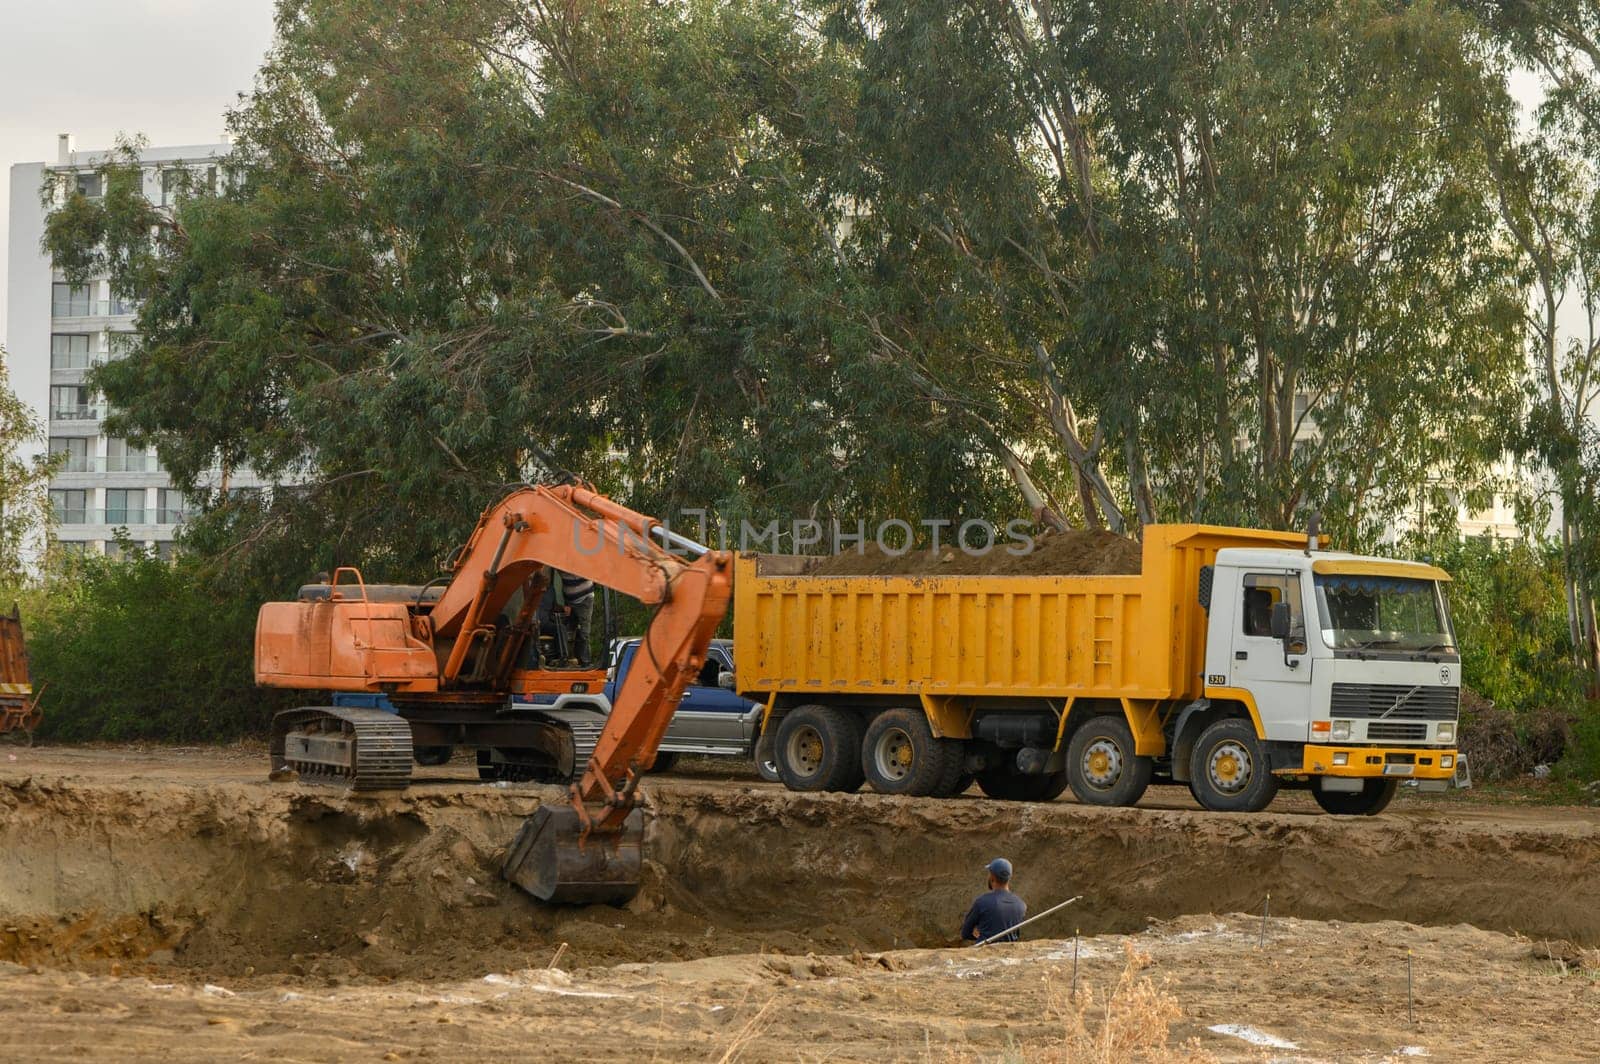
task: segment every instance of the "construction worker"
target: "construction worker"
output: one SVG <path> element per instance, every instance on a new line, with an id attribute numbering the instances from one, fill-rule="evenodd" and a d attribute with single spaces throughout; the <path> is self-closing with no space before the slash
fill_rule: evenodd
<path id="1" fill-rule="evenodd" d="M 963 943 L 974 943 L 988 939 L 1014 927 L 1025 919 L 1027 904 L 1011 891 L 1010 885 L 1013 874 L 1013 866 L 1009 860 L 997 857 L 985 866 L 987 890 L 975 899 L 963 922 L 961 936 Z M 1015 942 L 1020 939 L 1016 930 L 995 939 L 1002 942 Z"/>
<path id="2" fill-rule="evenodd" d="M 539 631 L 554 635 L 558 656 L 564 665 L 568 659 L 576 659 L 580 667 L 587 668 L 589 664 L 590 625 L 593 609 L 594 581 L 558 570 L 551 570 L 551 577 L 537 612 Z"/>
<path id="3" fill-rule="evenodd" d="M 592 580 L 562 572 L 560 576 L 563 597 L 572 636 L 570 644 L 580 668 L 588 668 L 590 653 L 590 629 L 594 600 L 595 585 Z"/>

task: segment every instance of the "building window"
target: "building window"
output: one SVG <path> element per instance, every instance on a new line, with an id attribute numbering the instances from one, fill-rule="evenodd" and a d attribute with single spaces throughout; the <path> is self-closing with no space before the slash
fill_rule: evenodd
<path id="1" fill-rule="evenodd" d="M 87 490 L 69 490 L 51 489 L 49 495 L 55 518 L 60 524 L 84 524 L 87 520 Z"/>
<path id="2" fill-rule="evenodd" d="M 90 343 L 92 337 L 88 334 L 53 334 L 51 338 L 51 369 L 82 369 L 91 366 Z"/>
<path id="3" fill-rule="evenodd" d="M 174 541 L 168 540 L 155 541 L 154 547 L 156 555 L 161 561 L 171 561 L 174 557 L 176 553 L 176 545 Z"/>
<path id="4" fill-rule="evenodd" d="M 109 311 L 111 315 L 135 315 L 138 310 L 138 302 L 132 299 L 113 294 L 109 304 Z"/>
<path id="5" fill-rule="evenodd" d="M 79 540 L 60 540 L 57 545 L 64 556 L 81 557 L 87 555 L 87 542 Z"/>
<path id="6" fill-rule="evenodd" d="M 75 191 L 80 194 L 90 199 L 97 199 L 101 197 L 103 188 L 102 175 L 97 172 L 80 172 L 75 175 Z"/>
<path id="7" fill-rule="evenodd" d="M 92 311 L 92 304 L 89 285 L 72 285 L 62 282 L 54 282 L 52 288 L 52 317 L 80 317 L 89 315 Z"/>
<path id="8" fill-rule="evenodd" d="M 51 437 L 49 441 L 49 450 L 52 455 L 65 455 L 65 460 L 59 471 L 67 473 L 90 472 L 90 461 L 89 448 L 92 438 L 78 437 Z"/>
<path id="9" fill-rule="evenodd" d="M 144 472 L 153 471 L 158 468 L 157 462 L 145 447 L 131 444 L 121 438 L 108 438 L 106 473 Z"/>
<path id="10" fill-rule="evenodd" d="M 50 392 L 50 418 L 55 421 L 74 421 L 95 420 L 100 414 L 94 403 L 91 389 L 82 385 L 69 385 L 67 386 L 52 386 Z"/>
<path id="11" fill-rule="evenodd" d="M 185 500 L 181 491 L 168 488 L 158 489 L 156 524 L 177 524 L 186 520 Z"/>
<path id="12" fill-rule="evenodd" d="M 112 525 L 141 524 L 147 520 L 144 510 L 146 491 L 142 488 L 136 489 L 106 489 L 105 523 Z"/>

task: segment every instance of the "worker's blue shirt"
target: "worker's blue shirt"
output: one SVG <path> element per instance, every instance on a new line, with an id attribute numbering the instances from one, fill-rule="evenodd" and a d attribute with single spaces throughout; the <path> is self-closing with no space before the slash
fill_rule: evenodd
<path id="1" fill-rule="evenodd" d="M 965 941 L 982 940 L 1014 926 L 1025 918 L 1026 906 L 1024 901 L 1008 890 L 996 889 L 977 896 L 962 925 L 961 937 Z M 1020 936 L 1016 931 L 997 940 L 1011 942 L 1018 941 Z"/>

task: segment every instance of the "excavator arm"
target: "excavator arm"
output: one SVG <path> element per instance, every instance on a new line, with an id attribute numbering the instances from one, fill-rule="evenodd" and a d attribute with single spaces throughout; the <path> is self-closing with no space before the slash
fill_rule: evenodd
<path id="1" fill-rule="evenodd" d="M 514 848 L 505 873 L 537 896 L 552 901 L 617 901 L 637 891 L 643 829 L 635 788 L 650 767 L 688 681 L 698 673 L 731 596 L 731 557 L 725 552 L 706 551 L 689 561 L 651 540 L 659 523 L 579 484 L 521 487 L 485 510 L 469 540 L 456 555 L 447 584 L 436 598 L 405 587 L 402 602 L 369 591 L 355 571 L 356 585 L 329 584 L 319 600 L 263 605 L 257 633 L 257 680 L 279 687 L 405 691 L 412 697 L 477 704 L 505 697 L 539 597 L 554 569 L 574 574 L 638 599 L 654 611 L 640 650 L 614 702 L 590 760 L 563 807 L 543 806 L 531 820 L 539 843 L 536 851 Z M 379 710 L 313 709 L 286 711 L 275 720 L 274 763 L 334 764 L 356 788 L 388 786 L 408 773 L 411 754 L 404 723 Z"/>
<path id="2" fill-rule="evenodd" d="M 431 611 L 430 624 L 439 658 L 441 691 L 483 673 L 479 661 L 504 662 L 492 654 L 503 611 L 516 591 L 541 586 L 551 568 L 580 576 L 633 597 L 653 609 L 652 618 L 580 781 L 572 786 L 565 808 L 542 807 L 526 824 L 506 863 L 506 876 L 545 900 L 562 902 L 617 901 L 637 891 L 643 829 L 635 788 L 652 763 L 687 682 L 697 674 L 731 597 L 731 559 L 726 552 L 708 551 L 690 562 L 656 544 L 651 537 L 657 522 L 580 485 L 521 488 L 487 510 L 456 560 L 453 578 Z"/>

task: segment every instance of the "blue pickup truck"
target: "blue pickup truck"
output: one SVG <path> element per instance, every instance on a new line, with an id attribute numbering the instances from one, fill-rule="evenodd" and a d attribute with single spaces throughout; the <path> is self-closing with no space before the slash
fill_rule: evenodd
<path id="1" fill-rule="evenodd" d="M 731 640 L 719 639 L 712 642 L 700 675 L 686 688 L 659 750 L 653 771 L 668 771 L 682 753 L 752 759 L 762 779 L 777 780 L 776 767 L 770 756 L 757 757 L 763 713 L 762 705 L 742 698 L 731 690 L 733 661 Z M 570 761 L 565 757 L 554 771 L 545 757 L 534 763 L 515 749 L 482 748 L 477 751 L 479 774 L 483 779 L 530 779 L 542 782 L 564 782 L 581 773 L 598 741 L 615 695 L 641 646 L 638 638 L 614 640 L 606 682 L 600 691 L 514 697 L 508 710 L 520 715 L 530 713 L 565 724 L 571 738 Z M 333 704 L 390 708 L 383 694 L 333 694 Z M 419 747 L 415 753 L 420 764 L 438 764 L 450 758 L 450 748 Z"/>

